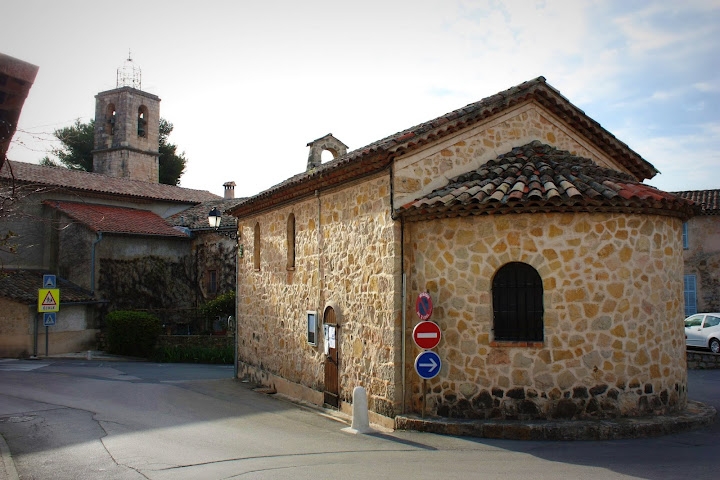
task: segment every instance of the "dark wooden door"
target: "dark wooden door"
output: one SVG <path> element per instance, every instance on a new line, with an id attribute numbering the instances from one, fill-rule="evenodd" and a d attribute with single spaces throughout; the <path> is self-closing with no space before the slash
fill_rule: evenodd
<path id="1" fill-rule="evenodd" d="M 328 307 L 324 313 L 324 324 L 329 326 L 328 331 L 334 334 L 334 344 L 331 343 L 325 362 L 325 380 L 324 403 L 335 408 L 339 408 L 339 360 L 340 356 L 339 327 L 333 307 Z M 333 339 L 325 339 L 332 341 Z"/>

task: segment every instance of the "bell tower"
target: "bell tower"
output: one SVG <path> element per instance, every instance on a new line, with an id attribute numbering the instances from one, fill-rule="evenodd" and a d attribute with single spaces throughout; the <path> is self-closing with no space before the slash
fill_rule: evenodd
<path id="1" fill-rule="evenodd" d="M 117 70 L 117 84 L 115 89 L 101 92 L 96 95 L 95 125 L 93 159 L 93 172 L 115 177 L 124 177 L 142 181 L 159 183 L 159 109 L 160 97 L 141 91 L 141 69 L 133 64 L 129 55 L 122 67 Z"/>

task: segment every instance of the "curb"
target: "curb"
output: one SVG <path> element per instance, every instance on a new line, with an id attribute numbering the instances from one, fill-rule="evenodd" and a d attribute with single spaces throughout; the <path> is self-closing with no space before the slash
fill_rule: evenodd
<path id="1" fill-rule="evenodd" d="M 423 419 L 414 415 L 402 415 L 396 417 L 396 430 L 411 430 L 448 435 L 498 439 L 527 440 L 610 440 L 651 437 L 678 433 L 696 429 L 711 425 L 714 421 L 717 413 L 714 407 L 695 401 L 689 401 L 685 411 L 662 416 L 595 420 L 531 421 L 526 422 L 507 420 L 471 420 L 436 417 Z"/>
<path id="2" fill-rule="evenodd" d="M 0 434 L 0 480 L 19 480 L 19 478 L 13 459 L 12 459 L 10 450 L 3 436 Z"/>

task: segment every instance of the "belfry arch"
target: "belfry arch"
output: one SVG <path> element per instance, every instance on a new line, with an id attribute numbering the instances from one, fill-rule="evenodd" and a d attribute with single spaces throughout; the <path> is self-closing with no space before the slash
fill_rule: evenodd
<path id="1" fill-rule="evenodd" d="M 306 171 L 309 171 L 321 165 L 322 162 L 321 157 L 323 151 L 328 151 L 333 155 L 333 159 L 335 159 L 346 154 L 348 147 L 336 138 L 330 133 L 307 144 L 310 148 Z"/>

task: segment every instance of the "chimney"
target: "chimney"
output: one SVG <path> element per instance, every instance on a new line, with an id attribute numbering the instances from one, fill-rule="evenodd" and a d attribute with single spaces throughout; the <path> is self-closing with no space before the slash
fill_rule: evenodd
<path id="1" fill-rule="evenodd" d="M 235 181 L 231 181 L 223 184 L 224 190 L 224 199 L 233 199 L 235 198 L 234 189 L 236 185 Z"/>
<path id="2" fill-rule="evenodd" d="M 320 166 L 322 162 L 321 159 L 322 152 L 326 150 L 332 153 L 334 160 L 346 154 L 348 147 L 338 140 L 330 133 L 325 136 L 315 140 L 307 144 L 310 148 L 306 171 L 309 171 Z"/>

